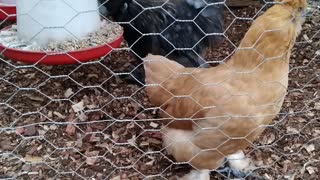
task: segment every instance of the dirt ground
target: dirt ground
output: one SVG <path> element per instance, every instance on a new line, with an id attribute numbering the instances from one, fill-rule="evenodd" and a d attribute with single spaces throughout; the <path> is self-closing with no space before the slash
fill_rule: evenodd
<path id="1" fill-rule="evenodd" d="M 130 179 L 135 180 L 142 179 L 147 176 L 151 179 L 167 179 L 173 176 L 186 174 L 191 168 L 187 165 L 177 164 L 162 148 L 161 140 L 149 134 L 161 128 L 161 121 L 157 120 L 158 114 L 149 102 L 143 87 L 133 84 L 129 84 L 124 80 L 135 67 L 135 59 L 130 52 L 123 50 L 114 50 L 113 52 L 95 63 L 79 65 L 55 66 L 32 65 L 28 66 L 7 59 L 2 57 L 0 61 L 0 179 L 100 179 L 121 180 Z M 258 168 L 255 173 L 267 179 L 320 179 L 320 44 L 320 6 L 313 4 L 313 14 L 308 18 L 292 54 L 289 78 L 289 89 L 281 112 L 258 140 L 246 151 L 247 155 Z M 235 20 L 230 12 L 226 11 L 226 36 L 237 46 L 250 24 L 250 20 Z M 210 50 L 206 56 L 206 60 L 215 61 L 222 60 L 234 50 L 232 44 L 224 41 L 214 49 Z M 253 17 L 267 8 L 262 6 L 257 7 L 235 8 L 230 10 L 238 17 Z M 228 179 L 225 175 L 213 171 L 210 179 Z M 1 27 L 8 25 L 6 21 Z"/>

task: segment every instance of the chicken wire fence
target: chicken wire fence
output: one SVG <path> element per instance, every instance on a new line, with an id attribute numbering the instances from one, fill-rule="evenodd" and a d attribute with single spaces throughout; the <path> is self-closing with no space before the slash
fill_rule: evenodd
<path id="1" fill-rule="evenodd" d="M 176 22 L 183 23 L 192 23 L 190 36 L 179 39 L 177 44 L 166 42 L 174 47 L 170 53 L 178 50 L 189 51 L 214 66 L 228 61 L 254 19 L 274 3 L 267 1 L 262 1 L 242 7 L 234 7 L 224 1 L 209 3 L 202 1 L 178 1 L 170 0 L 163 3 L 149 1 L 156 6 L 148 7 L 140 5 L 141 11 L 127 23 L 119 22 L 127 25 L 135 21 L 138 17 L 148 19 L 150 14 L 143 14 L 158 8 L 173 20 L 168 27 L 161 27 L 161 32 L 140 32 L 141 36 L 129 46 L 124 40 L 121 45 L 97 60 L 68 65 L 46 65 L 40 64 L 44 57 L 31 64 L 18 62 L 2 56 L 0 65 L 0 179 L 113 179 L 170 179 L 175 176 L 182 176 L 192 170 L 188 162 L 178 162 L 168 154 L 163 146 L 160 130 L 165 119 L 159 112 L 159 107 L 155 107 L 149 101 L 144 87 L 134 75 L 136 70 L 142 67 L 134 47 L 140 51 L 156 44 L 144 44 L 143 37 L 159 36 L 165 40 L 170 32 L 165 35 L 163 33 Z M 266 128 L 265 132 L 245 150 L 246 156 L 256 168 L 253 173 L 268 179 L 318 179 L 320 174 L 320 124 L 319 120 L 320 114 L 319 92 L 320 82 L 319 72 L 320 38 L 320 13 L 318 1 L 310 1 L 309 7 L 312 12 L 307 18 L 293 50 L 290 61 L 289 86 L 280 114 Z M 197 23 L 197 17 L 206 15 L 201 14 L 208 6 L 223 5 L 223 32 L 205 33 Z M 171 15 L 164 5 L 169 3 L 184 3 L 194 9 L 196 16 L 190 19 L 180 19 Z M 210 48 L 203 54 L 198 54 L 197 47 L 207 36 L 217 36 L 221 37 L 214 47 Z M 210 174 L 212 179 L 226 179 L 230 175 L 214 171 Z M 130 3 L 138 4 L 147 0 L 126 1 L 123 11 L 129 11 Z M 160 22 L 152 21 L 156 24 L 146 24 L 142 27 L 130 26 L 137 31 L 145 31 L 144 26 L 154 27 Z M 3 28 L 15 23 L 7 19 L 0 22 Z M 195 31 L 204 34 L 192 44 Z M 101 14 L 102 19 L 114 20 L 122 14 L 114 14 L 112 19 Z M 125 41 L 135 34 L 132 32 L 125 32 Z M 73 4 L 66 0 L 60 0 L 72 8 Z M 190 47 L 184 47 L 178 42 L 189 43 Z M 111 9 L 99 8 L 104 12 Z M 70 53 L 64 53 L 76 60 Z M 87 22 L 82 22 L 84 29 Z M 7 48 L 2 48 L 3 55 Z M 182 107 L 186 112 L 188 107 Z M 34 21 L 38 19 L 30 16 Z M 104 37 L 98 36 L 98 40 Z M 18 54 L 23 56 L 28 54 Z"/>

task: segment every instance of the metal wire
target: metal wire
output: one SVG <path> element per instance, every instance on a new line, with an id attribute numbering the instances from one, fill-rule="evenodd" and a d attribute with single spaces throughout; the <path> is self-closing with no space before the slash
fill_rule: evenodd
<path id="1" fill-rule="evenodd" d="M 162 121 L 170 119 L 156 115 L 161 107 L 154 107 L 146 100 L 147 96 L 144 92 L 145 86 L 141 87 L 127 83 L 119 77 L 129 76 L 143 63 L 131 68 L 121 68 L 130 66 L 132 54 L 140 56 L 131 49 L 134 44 L 130 47 L 115 48 L 112 52 L 97 60 L 83 63 L 74 58 L 80 64 L 63 66 L 46 66 L 39 64 L 44 57 L 33 64 L 19 63 L 2 56 L 0 60 L 0 179 L 73 179 L 77 178 L 86 179 L 166 179 L 180 172 L 188 162 L 177 162 L 168 155 L 162 146 L 162 142 L 156 138 L 150 137 L 150 133 L 160 132 Z M 265 125 L 267 132 L 260 138 L 263 142 L 250 142 L 251 146 L 247 152 L 253 156 L 263 158 L 255 161 L 261 163 L 258 171 L 271 179 L 289 179 L 296 176 L 307 178 L 313 177 L 320 172 L 316 163 L 319 163 L 319 149 L 320 127 L 319 110 L 320 106 L 318 93 L 320 81 L 318 68 L 320 50 L 315 48 L 319 47 L 319 39 L 320 29 L 307 36 L 308 30 L 304 29 L 297 47 L 294 50 L 289 77 L 290 81 L 289 88 L 283 105 L 282 110 L 271 125 Z M 233 18 L 223 33 L 206 33 L 194 22 L 204 9 L 192 19 L 186 20 L 176 19 L 173 15 L 174 22 L 159 33 L 142 33 L 136 27 L 132 27 L 143 36 L 160 36 L 165 39 L 162 33 L 176 22 L 193 22 L 205 36 L 190 48 L 174 48 L 172 52 L 176 50 L 189 50 L 201 57 L 194 49 L 206 36 L 223 36 L 227 41 L 230 47 L 238 47 L 227 34 L 237 21 L 252 21 L 269 6 L 272 2 L 265 2 L 257 8 L 253 16 L 247 17 L 239 17 L 233 8 L 225 6 L 226 11 Z M 151 7 L 145 7 L 141 5 L 142 11 L 132 21 L 119 24 L 130 24 L 147 10 L 160 9 L 170 14 L 162 5 Z M 196 119 L 186 118 L 176 118 L 176 120 L 189 120 L 203 130 L 215 130 L 220 127 L 201 127 Z M 230 94 L 229 100 L 237 96 L 250 96 L 254 101 L 254 95 L 250 92 L 243 94 L 233 94 L 226 90 L 226 94 Z M 319 17 L 319 4 L 311 3 L 314 13 L 308 18 Z M 184 95 L 178 96 L 171 94 L 174 98 L 187 98 L 197 102 L 191 95 Z M 218 83 L 202 83 L 203 87 L 208 86 L 224 86 Z M 13 23 L 6 19 L 1 22 L 1 28 Z M 277 83 L 283 86 L 280 82 L 265 82 L 257 79 L 260 85 L 265 84 Z M 249 115 L 244 117 L 253 118 L 272 115 L 264 114 L 262 115 Z M 229 178 L 216 172 L 212 178 Z M 217 60 L 223 63 L 231 56 L 232 50 L 229 55 Z M 68 6 L 80 14 L 67 0 L 62 0 Z M 117 64 L 118 59 L 127 59 L 128 63 Z M 202 110 L 212 108 L 198 103 Z M 279 163 L 282 168 L 282 174 L 275 173 L 279 167 Z M 206 5 L 225 4 L 225 0 L 219 3 L 206 3 Z M 222 132 L 230 140 L 236 138 Z M 41 25 L 38 20 L 31 16 L 31 20 Z M 65 28 L 71 36 L 77 38 L 71 31 Z M 226 115 L 222 118 L 235 118 L 235 116 Z M 263 106 L 277 106 L 277 102 Z M 42 31 L 39 31 L 32 39 L 36 38 Z M 67 26 L 76 16 L 68 20 Z M 188 170 L 188 169 L 179 175 L 187 174 Z M 240 73 L 233 70 L 234 76 Z M 253 72 L 240 72 L 248 75 Z M 307 156 L 307 161 L 300 156 Z M 168 43 L 174 47 L 174 43 Z M 213 149 L 219 151 L 218 147 Z"/>

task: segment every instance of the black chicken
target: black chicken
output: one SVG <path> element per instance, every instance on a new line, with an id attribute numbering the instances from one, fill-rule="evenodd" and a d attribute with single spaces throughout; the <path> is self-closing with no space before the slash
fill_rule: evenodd
<path id="1" fill-rule="evenodd" d="M 209 65 L 202 58 L 206 49 L 212 47 L 218 43 L 221 36 L 215 33 L 223 33 L 224 12 L 224 5 L 223 0 L 134 0 L 98 0 L 101 4 L 100 9 L 101 14 L 107 17 L 111 17 L 115 21 L 120 23 L 124 29 L 124 37 L 128 44 L 139 59 L 144 57 L 149 53 L 166 56 L 187 67 L 208 67 Z M 144 71 L 141 65 L 131 74 L 144 85 Z"/>

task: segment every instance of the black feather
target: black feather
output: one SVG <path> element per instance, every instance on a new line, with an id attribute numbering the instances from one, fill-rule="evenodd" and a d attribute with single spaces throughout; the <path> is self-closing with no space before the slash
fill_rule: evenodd
<path id="1" fill-rule="evenodd" d="M 224 18 L 223 11 L 224 9 L 223 0 L 160 0 L 110 0 L 105 2 L 105 0 L 99 0 L 102 5 L 107 9 L 105 16 L 110 16 L 124 27 L 124 37 L 129 45 L 139 58 L 143 58 L 149 53 L 166 56 L 187 67 L 209 67 L 201 57 L 206 49 L 214 46 L 219 40 L 221 36 L 213 35 L 213 33 L 223 33 L 223 26 Z M 141 65 L 133 74 L 140 82 L 144 83 L 144 72 Z M 158 33 L 156 34 L 149 34 L 151 33 Z"/>

